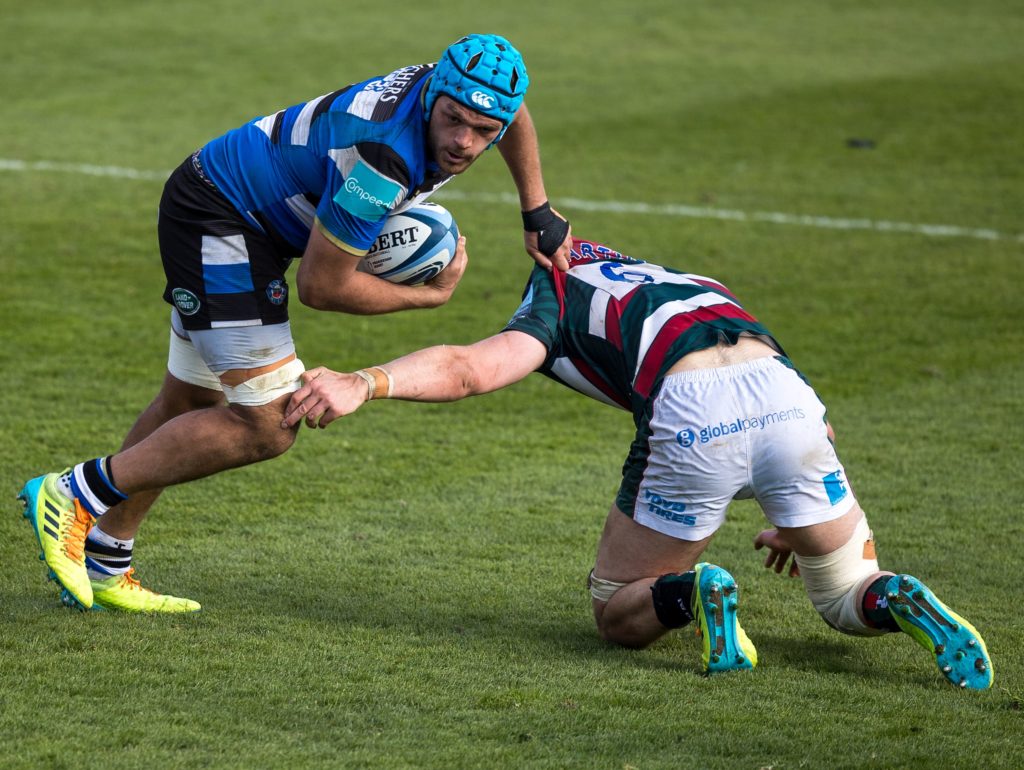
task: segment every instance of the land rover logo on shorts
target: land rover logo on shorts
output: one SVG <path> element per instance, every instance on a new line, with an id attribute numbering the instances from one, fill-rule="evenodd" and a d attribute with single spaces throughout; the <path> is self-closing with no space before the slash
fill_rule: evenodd
<path id="1" fill-rule="evenodd" d="M 266 292 L 267 296 L 270 302 L 275 305 L 280 305 L 284 303 L 287 293 L 287 288 L 283 281 L 276 279 L 267 285 Z"/>
<path id="2" fill-rule="evenodd" d="M 175 306 L 181 314 L 188 316 L 196 314 L 199 310 L 200 306 L 200 302 L 198 298 L 194 293 L 182 288 L 175 288 L 172 292 L 172 299 Z"/>

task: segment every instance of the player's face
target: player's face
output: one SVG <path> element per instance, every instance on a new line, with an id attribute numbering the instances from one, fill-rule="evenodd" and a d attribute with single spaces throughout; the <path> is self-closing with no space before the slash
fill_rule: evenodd
<path id="1" fill-rule="evenodd" d="M 435 160 L 443 172 L 450 174 L 459 174 L 466 170 L 473 162 L 497 137 L 504 125 L 499 121 L 483 115 L 462 105 L 445 95 L 439 95 L 435 103 L 429 120 L 428 135 L 429 146 Z"/>

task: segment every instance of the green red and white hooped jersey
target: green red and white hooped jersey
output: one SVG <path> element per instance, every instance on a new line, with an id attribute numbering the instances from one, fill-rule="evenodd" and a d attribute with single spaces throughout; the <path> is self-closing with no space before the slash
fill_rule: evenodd
<path id="1" fill-rule="evenodd" d="M 744 309 L 728 288 L 711 278 L 685 273 L 635 259 L 597 243 L 574 238 L 568 272 L 548 271 L 535 267 L 523 295 L 522 303 L 504 330 L 528 333 L 547 346 L 548 356 L 538 371 L 601 402 L 632 411 L 636 420 L 642 419 L 645 403 L 656 393 L 666 372 L 683 356 L 725 341 L 734 344 L 741 334 L 757 335 L 783 352 L 768 330 Z"/>

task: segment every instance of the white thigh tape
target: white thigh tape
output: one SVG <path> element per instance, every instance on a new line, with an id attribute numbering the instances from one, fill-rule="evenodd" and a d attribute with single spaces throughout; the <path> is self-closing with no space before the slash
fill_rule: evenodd
<path id="1" fill-rule="evenodd" d="M 629 583 L 623 583 L 606 580 L 596 577 L 592 570 L 588 578 L 588 587 L 593 598 L 599 601 L 608 602 L 615 594 L 619 590 Z"/>
<path id="2" fill-rule="evenodd" d="M 795 555 L 809 598 L 816 609 L 830 626 L 844 633 L 863 636 L 880 634 L 885 632 L 865 626 L 858 607 L 861 589 L 865 580 L 879 571 L 870 529 L 865 518 L 861 518 L 847 543 L 829 554 L 815 557 Z"/>
<path id="3" fill-rule="evenodd" d="M 222 384 L 222 388 L 229 403 L 247 406 L 259 406 L 267 404 L 284 395 L 295 392 L 301 387 L 301 374 L 305 371 L 303 363 L 297 358 L 283 366 L 234 386 Z"/>

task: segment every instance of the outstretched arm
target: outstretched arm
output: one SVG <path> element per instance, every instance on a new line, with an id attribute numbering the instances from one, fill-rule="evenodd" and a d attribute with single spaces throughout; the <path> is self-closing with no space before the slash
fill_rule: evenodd
<path id="1" fill-rule="evenodd" d="M 524 378 L 542 364 L 547 354 L 545 346 L 536 339 L 522 332 L 506 331 L 469 346 L 435 346 L 406 355 L 380 367 L 389 377 L 387 397 L 408 400 L 433 402 L 452 401 L 497 390 Z M 371 397 L 371 389 L 366 379 L 356 373 L 340 373 L 319 366 L 302 374 L 303 386 L 293 394 L 286 409 L 282 427 L 290 427 L 305 419 L 307 426 L 323 428 L 338 418 L 354 412 Z M 373 394 L 378 398 L 383 395 L 378 391 Z"/>
<path id="2" fill-rule="evenodd" d="M 538 139 L 533 121 L 524 102 L 520 107 L 516 116 L 497 146 L 509 169 L 518 190 L 525 228 L 524 237 L 527 251 L 536 262 L 549 271 L 553 265 L 563 271 L 568 269 L 568 258 L 572 243 L 571 230 L 566 220 L 548 207 L 544 208 L 548 201 L 542 175 Z"/>

